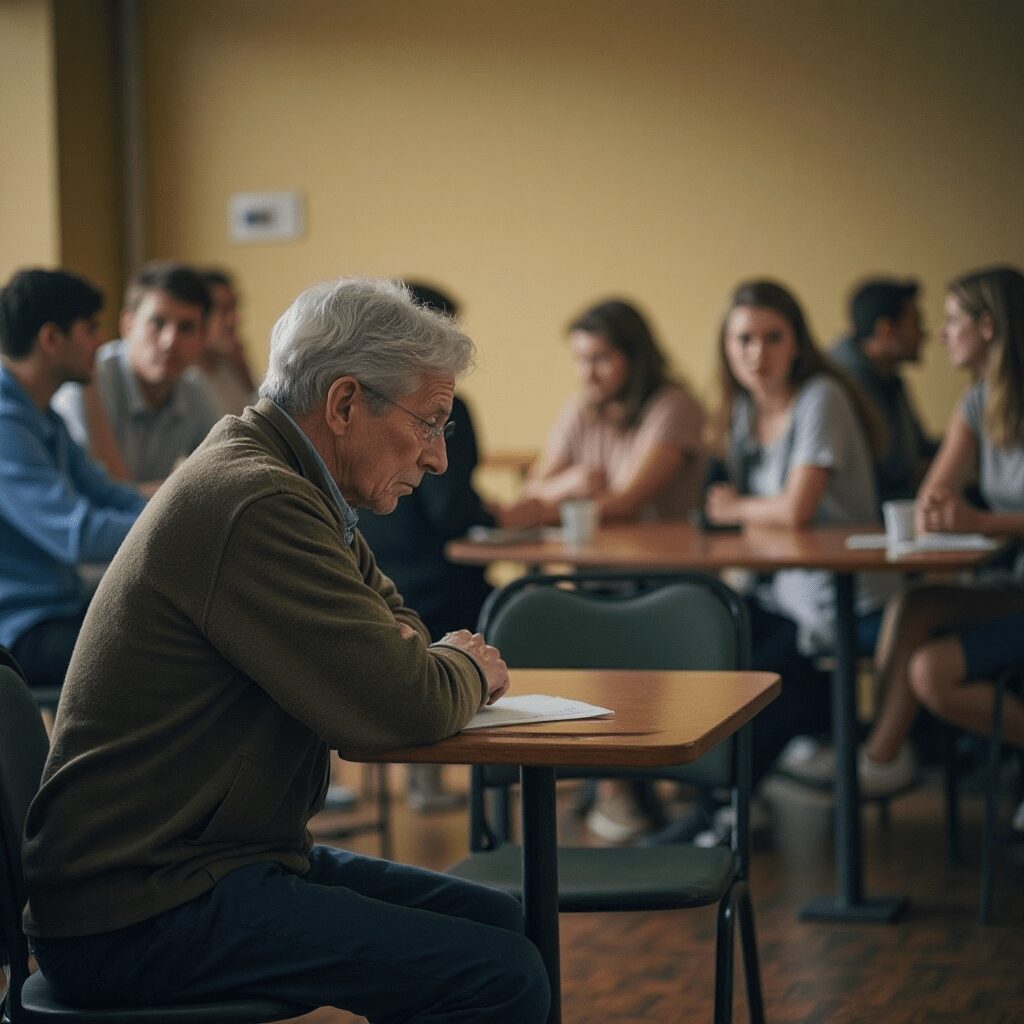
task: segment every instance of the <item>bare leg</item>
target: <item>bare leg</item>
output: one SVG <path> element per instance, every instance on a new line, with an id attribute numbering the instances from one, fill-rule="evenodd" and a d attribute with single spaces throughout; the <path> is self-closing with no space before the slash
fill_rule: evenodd
<path id="1" fill-rule="evenodd" d="M 928 641 L 958 626 L 986 619 L 1019 608 L 1022 603 L 1021 591 L 1009 588 L 964 586 L 944 584 L 922 584 L 899 595 L 887 607 L 876 655 L 876 671 L 882 700 L 879 712 L 866 744 L 867 756 L 875 762 L 889 762 L 896 756 L 908 733 L 920 706 L 919 699 L 910 686 L 910 663 L 916 651 Z"/>
<path id="2" fill-rule="evenodd" d="M 912 657 L 909 668 L 910 686 L 917 699 L 938 717 L 978 734 L 987 735 L 991 727 L 994 691 L 991 681 L 967 681 L 963 648 L 957 637 L 944 637 L 923 645 Z M 1006 742 L 1024 749 L 1024 704 L 1012 694 L 1006 693 L 1003 707 L 1003 728 Z"/>

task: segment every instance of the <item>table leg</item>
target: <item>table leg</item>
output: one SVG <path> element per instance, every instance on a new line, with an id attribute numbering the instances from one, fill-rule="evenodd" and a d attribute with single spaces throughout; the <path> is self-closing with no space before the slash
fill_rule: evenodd
<path id="1" fill-rule="evenodd" d="M 806 905 L 799 915 L 804 920 L 887 923 L 896 919 L 904 909 L 905 899 L 899 896 L 866 899 L 863 894 L 861 850 L 859 789 L 856 768 L 857 728 L 856 707 L 857 652 L 856 647 L 856 619 L 853 575 L 836 572 L 834 579 L 836 602 L 836 655 L 832 683 L 832 729 L 836 760 L 835 852 L 837 893 L 834 897 L 821 897 Z"/>
<path id="2" fill-rule="evenodd" d="M 523 865 L 523 896 L 526 934 L 537 947 L 547 968 L 551 992 L 551 1007 L 547 1024 L 561 1024 L 558 901 L 557 828 L 554 768 L 521 766 L 522 853 Z"/>

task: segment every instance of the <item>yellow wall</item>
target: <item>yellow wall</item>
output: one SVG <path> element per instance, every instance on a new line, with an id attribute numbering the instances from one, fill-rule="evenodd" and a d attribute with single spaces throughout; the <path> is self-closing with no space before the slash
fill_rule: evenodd
<path id="1" fill-rule="evenodd" d="M 88 277 L 106 294 L 104 327 L 111 336 L 115 335 L 123 285 L 121 147 L 113 0 L 55 0 L 54 17 L 57 82 L 57 126 L 59 143 L 60 259 L 63 266 Z"/>
<path id="2" fill-rule="evenodd" d="M 53 265 L 59 258 L 59 221 L 52 29 L 51 0 L 0 0 L 0 139 L 4 139 L 0 161 L 0 282 L 6 281 L 14 270 L 27 265 Z"/>
<path id="3" fill-rule="evenodd" d="M 1024 133 L 1023 6 L 995 0 L 691 0 L 485 1 L 343 0 L 140 0 L 149 163 L 150 254 L 224 263 L 237 271 L 246 291 L 249 341 L 262 364 L 268 327 L 299 289 L 316 279 L 349 273 L 423 276 L 450 288 L 464 303 L 466 324 L 480 348 L 480 369 L 465 385 L 489 448 L 537 445 L 574 380 L 561 337 L 567 319 L 593 300 L 615 292 L 633 298 L 647 310 L 679 367 L 707 395 L 714 382 L 713 334 L 726 293 L 742 276 L 771 274 L 790 284 L 804 301 L 818 334 L 829 341 L 842 326 L 844 298 L 852 282 L 870 271 L 919 276 L 924 281 L 927 319 L 937 329 L 944 282 L 953 274 L 993 259 L 1024 263 Z M 227 242 L 226 203 L 234 191 L 297 188 L 307 197 L 308 233 L 297 243 L 238 246 Z M 963 385 L 934 343 L 911 379 L 930 425 L 939 429 Z"/>

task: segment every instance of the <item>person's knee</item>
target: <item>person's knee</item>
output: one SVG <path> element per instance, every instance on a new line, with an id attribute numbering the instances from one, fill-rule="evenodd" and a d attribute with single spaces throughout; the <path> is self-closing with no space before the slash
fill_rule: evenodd
<path id="1" fill-rule="evenodd" d="M 927 644 L 917 650 L 912 656 L 908 665 L 908 678 L 911 690 L 919 701 L 932 712 L 941 715 L 948 704 L 948 697 L 954 681 L 949 678 L 948 661 L 939 645 Z"/>
<path id="2" fill-rule="evenodd" d="M 547 1019 L 551 996 L 546 968 L 536 946 L 522 935 L 508 935 L 501 954 L 495 958 L 491 979 L 493 1006 L 501 1008 L 502 1014 L 500 1019 L 518 1024 L 540 1024 Z"/>
<path id="3" fill-rule="evenodd" d="M 475 915 L 480 922 L 522 935 L 524 929 L 524 914 L 522 905 L 516 897 L 497 889 L 481 885 L 479 894 L 474 897 Z"/>

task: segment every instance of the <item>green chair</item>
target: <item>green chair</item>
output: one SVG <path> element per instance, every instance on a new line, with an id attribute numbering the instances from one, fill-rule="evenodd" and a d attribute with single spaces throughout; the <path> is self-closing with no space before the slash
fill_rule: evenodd
<path id="1" fill-rule="evenodd" d="M 283 1020 L 309 1012 L 310 1008 L 265 998 L 243 997 L 189 1004 L 78 1009 L 61 1003 L 41 972 L 28 973 L 29 956 L 20 916 L 26 900 L 21 861 L 21 839 L 28 807 L 37 790 L 48 751 L 48 741 L 37 704 L 11 656 L 0 647 L 0 887 L 0 960 L 9 965 L 7 990 L 3 998 L 0 1020 L 5 1024 L 216 1024 L 253 1024 Z"/>
<path id="2" fill-rule="evenodd" d="M 481 614 L 479 629 L 500 651 L 511 668 L 580 668 L 734 670 L 749 664 L 749 627 L 745 606 L 732 590 L 713 577 L 692 573 L 608 573 L 525 576 L 491 595 Z M 662 778 L 731 790 L 736 823 L 730 847 L 699 848 L 690 844 L 616 848 L 559 848 L 559 909 L 568 912 L 644 911 L 718 905 L 714 1020 L 721 1024 L 732 1019 L 734 932 L 738 916 L 750 1020 L 759 1023 L 764 1017 L 752 903 L 748 886 L 750 770 L 750 725 L 693 764 L 657 769 L 559 769 L 559 777 Z M 522 898 L 520 847 L 510 843 L 501 800 L 496 822 L 487 819 L 485 791 L 503 793 L 516 778 L 514 770 L 479 765 L 471 770 L 470 855 L 448 870 L 456 876 L 494 886 Z"/>

